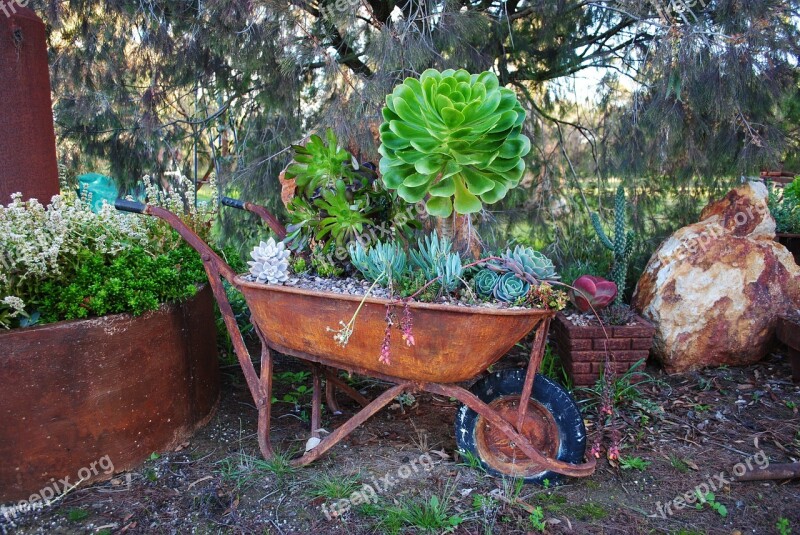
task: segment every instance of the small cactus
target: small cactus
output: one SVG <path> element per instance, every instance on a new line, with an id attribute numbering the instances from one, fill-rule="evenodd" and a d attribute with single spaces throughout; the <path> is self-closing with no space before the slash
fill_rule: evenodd
<path id="1" fill-rule="evenodd" d="M 613 242 L 603 229 L 599 215 L 595 213 L 591 213 L 592 224 L 601 242 L 605 247 L 613 252 L 614 260 L 610 276 L 615 283 L 618 291 L 615 302 L 618 305 L 623 303 L 628 266 L 633 253 L 635 235 L 634 231 L 625 232 L 626 220 L 626 202 L 624 188 L 620 185 L 617 190 L 615 201 L 615 217 Z"/>
<path id="2" fill-rule="evenodd" d="M 270 238 L 267 242 L 261 241 L 259 245 L 255 247 L 251 253 L 253 260 L 248 262 L 250 266 L 250 272 L 258 282 L 273 284 L 278 284 L 288 280 L 289 264 L 288 258 L 291 252 L 285 248 L 285 244 L 281 242 L 276 243 L 274 239 Z"/>

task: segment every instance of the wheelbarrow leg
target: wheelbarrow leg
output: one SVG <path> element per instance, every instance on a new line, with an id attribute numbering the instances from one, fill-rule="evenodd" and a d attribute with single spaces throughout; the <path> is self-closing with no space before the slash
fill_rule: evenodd
<path id="1" fill-rule="evenodd" d="M 260 382 L 265 392 L 266 398 L 265 402 L 258 407 L 259 411 L 258 418 L 258 437 L 259 447 L 263 457 L 267 460 L 273 456 L 273 451 L 270 439 L 270 424 L 272 401 L 272 382 L 273 362 L 270 351 L 260 331 L 256 328 L 262 344 Z"/>
<path id="2" fill-rule="evenodd" d="M 315 447 L 301 457 L 293 460 L 291 464 L 296 467 L 305 466 L 315 461 L 367 420 L 376 413 L 391 402 L 399 395 L 407 391 L 415 390 L 414 383 L 407 382 L 395 386 L 387 390 L 355 415 L 325 438 Z"/>
<path id="3" fill-rule="evenodd" d="M 370 400 L 348 385 L 336 376 L 336 371 L 326 367 L 324 370 L 324 374 L 326 379 L 326 383 L 330 388 L 328 392 L 334 397 L 334 400 L 328 399 L 329 406 L 331 406 L 331 410 L 338 410 L 338 406 L 335 400 L 335 393 L 337 388 L 354 401 L 363 407 L 369 406 Z M 332 400 L 334 404 L 330 404 Z M 335 405 L 337 409 L 333 409 Z"/>
<path id="4" fill-rule="evenodd" d="M 336 401 L 335 397 L 336 391 L 336 387 L 334 383 L 328 379 L 327 369 L 325 373 L 326 377 L 326 388 L 325 386 L 326 403 L 333 414 L 341 414 L 342 412 L 340 407 Z"/>
<path id="5" fill-rule="evenodd" d="M 313 392 L 312 403 L 311 426 L 311 437 L 315 438 L 319 438 L 321 425 L 321 382 L 319 366 L 314 365 L 312 368 Z"/>
<path id="6" fill-rule="evenodd" d="M 536 332 L 533 345 L 531 351 L 524 384 L 520 399 L 527 400 L 531 398 L 535 377 L 541 364 L 545 350 L 546 338 L 549 330 L 550 318 L 544 318 L 536 330 Z M 514 423 L 517 431 L 521 432 L 525 421 L 529 403 L 520 403 L 517 419 Z"/>

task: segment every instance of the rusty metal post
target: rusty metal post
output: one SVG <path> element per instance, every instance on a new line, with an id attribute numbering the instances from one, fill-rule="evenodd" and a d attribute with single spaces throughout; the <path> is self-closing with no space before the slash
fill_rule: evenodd
<path id="1" fill-rule="evenodd" d="M 32 10 L 22 7 L 13 0 L 3 0 L 0 15 L 0 127 L 0 204 L 8 204 L 12 193 L 21 192 L 24 199 L 35 198 L 46 205 L 59 191 L 58 174 L 45 25 Z"/>
<path id="2" fill-rule="evenodd" d="M 258 407 L 258 424 L 257 431 L 259 447 L 263 457 L 268 460 L 273 456 L 273 451 L 270 439 L 270 435 L 272 399 L 272 382 L 273 362 L 270 351 L 263 333 L 254 324 L 254 327 L 262 344 L 260 378 L 260 382 L 264 392 L 265 397 L 260 404 L 256 399 Z"/>

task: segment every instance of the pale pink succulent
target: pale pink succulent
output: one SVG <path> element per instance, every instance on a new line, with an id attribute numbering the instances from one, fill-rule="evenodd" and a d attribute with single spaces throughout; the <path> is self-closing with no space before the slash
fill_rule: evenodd
<path id="1" fill-rule="evenodd" d="M 583 275 L 576 280 L 573 284 L 574 289 L 570 289 L 570 300 L 575 307 L 582 312 L 586 312 L 592 309 L 598 311 L 610 305 L 614 300 L 617 294 L 617 287 L 615 283 L 596 276 L 588 275 Z"/>

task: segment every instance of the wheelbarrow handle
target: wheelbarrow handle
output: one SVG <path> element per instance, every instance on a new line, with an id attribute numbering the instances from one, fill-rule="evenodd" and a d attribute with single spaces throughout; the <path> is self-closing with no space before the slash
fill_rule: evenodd
<path id="1" fill-rule="evenodd" d="M 245 203 L 244 201 L 239 200 L 228 197 L 220 197 L 220 202 L 222 205 L 242 210 L 246 210 Z"/>
<path id="2" fill-rule="evenodd" d="M 280 240 L 286 239 L 287 231 L 283 224 L 270 212 L 265 207 L 251 203 L 223 196 L 224 197 L 220 197 L 220 204 L 230 207 L 251 212 L 260 216 L 276 234 Z"/>
<path id="3" fill-rule="evenodd" d="M 139 202 L 122 199 L 117 199 L 114 204 L 115 208 L 120 211 L 142 214 L 146 213 L 147 205 Z"/>
<path id="4" fill-rule="evenodd" d="M 115 202 L 115 207 L 119 210 L 139 213 L 159 218 L 166 222 L 192 247 L 200 254 L 211 287 L 230 337 L 250 391 L 260 408 L 271 399 L 265 394 L 265 390 L 252 364 L 249 351 L 245 343 L 224 286 L 220 277 L 225 278 L 235 289 L 241 289 L 236 272 L 202 239 L 178 216 L 161 207 L 143 204 L 131 201 L 122 200 Z"/>

